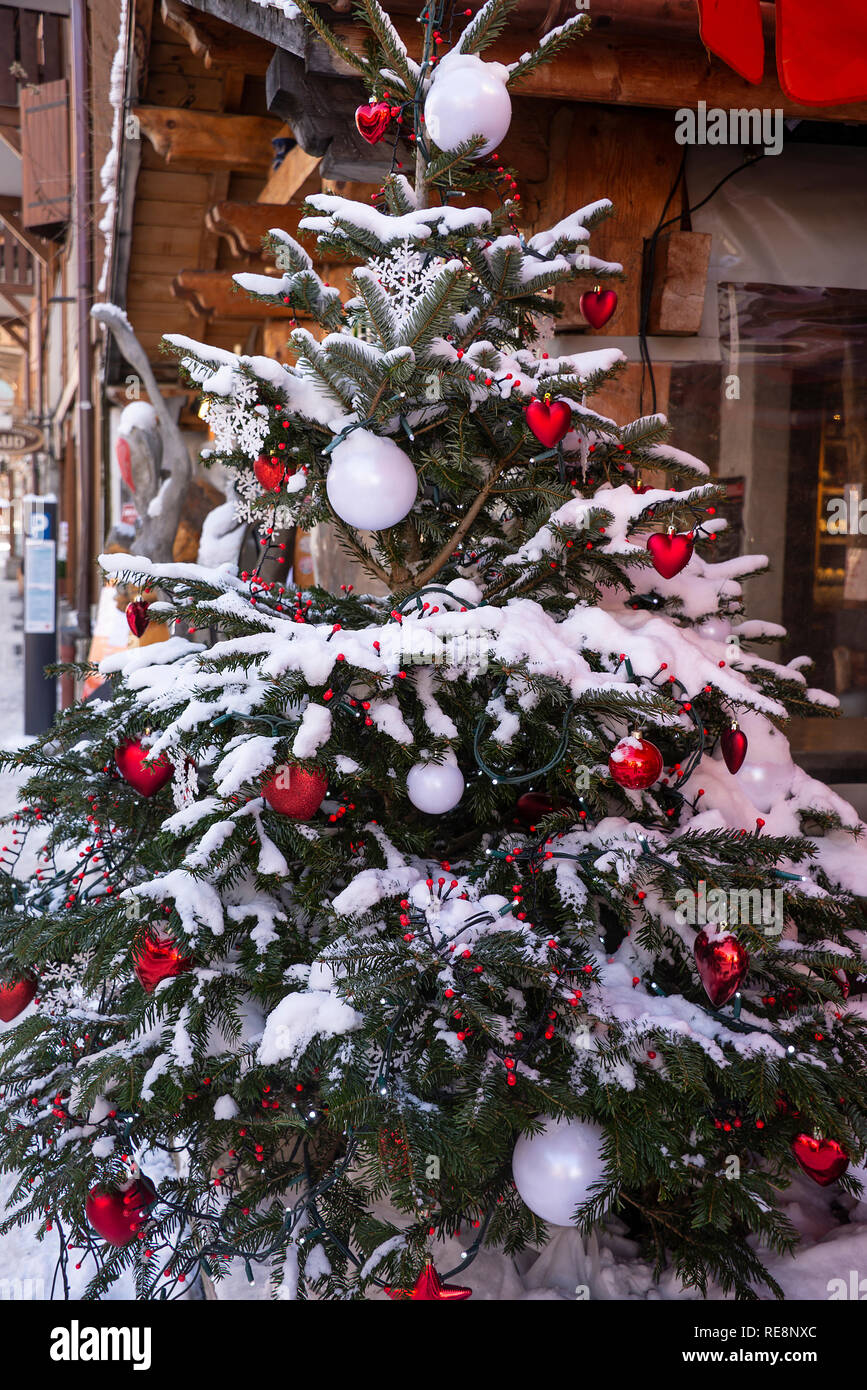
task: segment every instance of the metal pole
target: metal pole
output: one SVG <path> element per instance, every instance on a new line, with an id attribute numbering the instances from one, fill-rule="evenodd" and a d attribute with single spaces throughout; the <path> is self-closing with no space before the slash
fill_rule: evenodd
<path id="1" fill-rule="evenodd" d="M 92 193 L 87 96 L 87 23 L 86 0 L 71 0 L 71 52 L 74 119 L 74 193 L 77 278 L 78 398 L 78 525 L 77 568 L 75 590 L 79 638 L 86 640 L 90 635 L 90 593 L 91 587 L 94 448 L 93 405 L 91 397 L 92 369 L 91 337 L 92 261 L 87 212 Z"/>

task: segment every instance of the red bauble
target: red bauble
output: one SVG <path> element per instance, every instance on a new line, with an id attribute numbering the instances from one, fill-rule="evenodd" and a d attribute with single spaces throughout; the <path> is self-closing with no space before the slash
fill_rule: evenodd
<path id="1" fill-rule="evenodd" d="M 593 328 L 598 329 L 608 322 L 617 308 L 618 298 L 616 292 L 610 289 L 595 289 L 582 294 L 579 301 L 579 305 L 582 316 Z"/>
<path id="2" fill-rule="evenodd" d="M 265 491 L 274 492 L 279 491 L 287 471 L 285 464 L 279 459 L 275 457 L 270 458 L 261 454 L 255 461 L 253 467 L 254 474 Z"/>
<path id="3" fill-rule="evenodd" d="M 649 740 L 633 737 L 618 742 L 609 759 L 609 772 L 613 779 L 619 786 L 633 790 L 642 790 L 651 786 L 659 777 L 663 769 L 663 758 L 657 747 Z"/>
<path id="4" fill-rule="evenodd" d="M 703 929 L 697 936 L 694 945 L 694 952 L 697 969 L 706 993 L 714 1007 L 721 1007 L 733 997 L 747 973 L 749 966 L 749 954 L 735 937 L 727 934 L 709 938 Z"/>
<path id="5" fill-rule="evenodd" d="M 654 533 L 647 540 L 647 549 L 651 557 L 654 568 L 664 578 L 671 579 L 687 565 L 694 551 L 694 540 L 692 534 L 674 533 Z"/>
<path id="6" fill-rule="evenodd" d="M 359 106 L 355 113 L 355 121 L 358 131 L 367 142 L 371 144 L 377 143 L 383 139 L 391 119 L 391 106 L 386 102 L 381 101 Z"/>
<path id="7" fill-rule="evenodd" d="M 173 776 L 174 767 L 163 754 L 153 762 L 144 762 L 149 750 L 144 748 L 139 740 L 135 739 L 128 742 L 115 751 L 115 762 L 124 779 L 143 796 L 149 797 L 157 793 Z"/>
<path id="8" fill-rule="evenodd" d="M 828 1186 L 844 1174 L 849 1165 L 849 1156 L 837 1141 L 824 1138 L 818 1139 L 806 1133 L 801 1133 L 792 1140 L 791 1148 L 796 1160 L 803 1171 L 820 1186 Z"/>
<path id="9" fill-rule="evenodd" d="M 308 772 L 298 766 L 284 766 L 262 787 L 262 794 L 270 806 L 279 813 L 296 820 L 308 820 L 316 813 L 326 794 L 328 786 L 328 778 L 318 771 Z"/>
<path id="10" fill-rule="evenodd" d="M 131 454 L 128 441 L 121 436 L 116 440 L 115 451 L 119 470 L 124 481 L 131 491 L 135 493 L 131 464 Z"/>
<path id="11" fill-rule="evenodd" d="M 140 638 L 148 627 L 149 623 L 148 611 L 149 603 L 142 599 L 137 599 L 128 604 L 125 611 L 126 620 L 131 631 L 135 637 Z"/>
<path id="12" fill-rule="evenodd" d="M 538 822 L 554 811 L 554 804 L 552 798 L 543 792 L 526 792 L 519 797 L 516 804 L 516 812 L 520 819 L 532 830 Z"/>
<path id="13" fill-rule="evenodd" d="M 135 975 L 145 992 L 152 993 L 162 980 L 180 975 L 192 969 L 194 963 L 192 958 L 183 955 L 171 936 L 170 937 L 146 938 L 139 948 L 133 952 L 134 970 Z"/>
<path id="14" fill-rule="evenodd" d="M 91 1189 L 86 1200 L 85 1211 L 87 1219 L 96 1232 L 109 1244 L 123 1246 L 131 1242 L 148 1219 L 148 1214 L 145 1210 L 156 1198 L 156 1190 L 150 1180 L 142 1175 L 126 1188 L 108 1188 L 98 1185 Z"/>
<path id="15" fill-rule="evenodd" d="M 412 1289 L 388 1289 L 389 1296 L 395 1300 L 432 1301 L 459 1301 L 472 1297 L 472 1290 L 467 1287 L 444 1285 L 433 1264 L 428 1263 Z"/>
<path id="16" fill-rule="evenodd" d="M 525 416 L 528 426 L 539 441 L 548 448 L 553 448 L 565 437 L 571 425 L 572 413 L 571 408 L 566 401 L 557 400 L 550 402 L 534 399 L 525 407 Z"/>
<path id="17" fill-rule="evenodd" d="M 27 977 L 14 984 L 6 985 L 0 985 L 0 1018 L 4 1023 L 9 1022 L 18 1016 L 29 1004 L 35 995 L 37 986 L 34 979 Z"/>
<path id="18" fill-rule="evenodd" d="M 722 731 L 720 738 L 720 745 L 723 759 L 730 773 L 735 775 L 744 763 L 748 749 L 748 738 L 738 726 L 734 725 Z"/>

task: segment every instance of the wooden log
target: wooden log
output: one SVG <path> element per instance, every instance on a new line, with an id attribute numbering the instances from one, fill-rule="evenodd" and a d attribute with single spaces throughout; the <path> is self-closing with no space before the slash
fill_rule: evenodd
<path id="1" fill-rule="evenodd" d="M 250 75 L 263 76 L 273 55 L 273 46 L 252 34 L 175 0 L 161 0 L 161 17 L 167 28 L 182 38 L 194 56 L 201 58 L 205 68 L 209 70 L 220 67 L 237 68 Z"/>
<path id="2" fill-rule="evenodd" d="M 152 106 L 135 106 L 134 112 L 141 129 L 167 164 L 192 164 L 195 168 L 268 171 L 273 159 L 272 138 L 287 132 L 280 121 L 267 117 L 202 112 Z"/>
<path id="3" fill-rule="evenodd" d="M 661 238 L 657 244 L 648 319 L 648 331 L 652 334 L 687 336 L 697 334 L 701 326 L 712 239 L 711 234 L 680 230 L 674 230 Z"/>
<path id="4" fill-rule="evenodd" d="M 247 258 L 262 256 L 262 239 L 271 229 L 279 228 L 295 238 L 306 248 L 317 263 L 336 264 L 342 260 L 338 252 L 324 254 L 316 247 L 314 235 L 301 231 L 298 225 L 303 212 L 299 206 L 265 203 L 250 203 L 227 201 L 213 204 L 206 212 L 205 222 L 213 232 L 224 238 L 235 256 Z"/>
<path id="5" fill-rule="evenodd" d="M 298 316 L 290 307 L 252 299 L 234 284 L 229 272 L 218 270 L 184 269 L 173 278 L 171 289 L 174 296 L 191 304 L 195 312 L 205 316 L 214 315 L 221 319 L 241 319 L 251 321 L 270 319 L 287 319 Z M 279 282 L 279 277 L 275 277 L 275 284 Z"/>

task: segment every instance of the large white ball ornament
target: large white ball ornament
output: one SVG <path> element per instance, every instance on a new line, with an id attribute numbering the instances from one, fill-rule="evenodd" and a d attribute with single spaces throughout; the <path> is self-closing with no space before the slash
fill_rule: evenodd
<path id="1" fill-rule="evenodd" d="M 351 432 L 332 452 L 326 487 L 328 498 L 336 514 L 348 524 L 356 528 L 377 531 L 396 525 L 408 515 L 416 499 L 418 484 L 415 468 L 409 456 L 391 440 L 360 428 Z"/>
<path id="2" fill-rule="evenodd" d="M 732 633 L 733 627 L 728 618 L 714 616 L 707 619 L 699 626 L 698 630 L 701 635 L 715 641 L 724 642 Z"/>
<path id="3" fill-rule="evenodd" d="M 474 157 L 479 158 L 495 150 L 508 131 L 511 120 L 511 103 L 506 84 L 508 70 L 500 63 L 486 63 L 476 56 L 456 52 L 443 58 L 432 81 L 424 106 L 425 127 L 430 137 L 440 150 L 450 152 L 475 136 L 485 136 L 485 143 Z"/>
<path id="4" fill-rule="evenodd" d="M 587 1199 L 591 1186 L 604 1176 L 602 1152 L 603 1130 L 593 1122 L 548 1118 L 541 1135 L 521 1135 L 516 1144 L 513 1156 L 513 1176 L 519 1195 L 532 1212 L 548 1223 L 561 1226 L 571 1225 L 575 1208 Z"/>
<path id="5" fill-rule="evenodd" d="M 465 783 L 461 769 L 454 763 L 419 762 L 412 767 L 407 777 L 407 792 L 410 800 L 415 807 L 428 814 L 443 814 L 453 809 L 460 801 L 464 791 Z"/>
<path id="6" fill-rule="evenodd" d="M 769 812 L 778 804 L 786 798 L 795 775 L 795 767 L 791 764 L 753 761 L 747 760 L 737 774 L 737 782 L 744 789 L 757 810 L 761 812 Z"/>

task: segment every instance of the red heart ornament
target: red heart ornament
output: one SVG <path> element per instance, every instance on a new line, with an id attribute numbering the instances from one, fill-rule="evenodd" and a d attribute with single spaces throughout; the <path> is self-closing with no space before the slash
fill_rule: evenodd
<path id="1" fill-rule="evenodd" d="M 150 1180 L 142 1175 L 125 1188 L 111 1188 L 98 1185 L 91 1189 L 86 1200 L 85 1214 L 92 1227 L 109 1244 L 119 1246 L 128 1245 L 148 1219 L 148 1214 L 145 1209 L 157 1198 L 156 1190 Z"/>
<path id="2" fill-rule="evenodd" d="M 738 726 L 734 725 L 728 728 L 724 729 L 720 737 L 720 746 L 724 762 L 731 774 L 736 774 L 744 763 L 748 749 L 748 738 Z"/>
<path id="3" fill-rule="evenodd" d="M 391 106 L 385 102 L 376 102 L 359 106 L 355 113 L 355 120 L 358 131 L 367 142 L 373 144 L 377 143 L 383 139 L 391 119 Z"/>
<path id="4" fill-rule="evenodd" d="M 694 953 L 697 969 L 705 991 L 714 1007 L 720 1008 L 733 997 L 747 973 L 749 966 L 749 954 L 736 938 L 727 934 L 710 938 L 703 929 L 697 936 L 694 945 Z"/>
<path id="5" fill-rule="evenodd" d="M 801 1133 L 792 1140 L 791 1147 L 793 1154 L 801 1169 L 820 1186 L 828 1186 L 844 1174 L 849 1165 L 849 1156 L 837 1141 L 825 1138 L 818 1139 L 806 1133 Z"/>
<path id="6" fill-rule="evenodd" d="M 663 769 L 663 758 L 657 747 L 651 741 L 633 738 L 622 740 L 617 744 L 609 759 L 609 771 L 612 778 L 619 786 L 633 790 L 647 789 L 657 780 Z"/>
<path id="7" fill-rule="evenodd" d="M 149 603 L 142 599 L 137 599 L 128 604 L 125 610 L 125 614 L 129 628 L 135 637 L 140 638 L 148 627 L 149 623 L 148 611 Z"/>
<path id="8" fill-rule="evenodd" d="M 664 578 L 671 579 L 687 565 L 694 551 L 694 541 L 692 533 L 655 533 L 648 537 L 647 549 L 651 557 L 654 568 Z"/>
<path id="9" fill-rule="evenodd" d="M 254 462 L 253 469 L 255 476 L 265 490 L 271 492 L 279 491 L 287 471 L 286 467 L 282 461 L 276 458 L 270 458 L 261 454 Z"/>
<path id="10" fill-rule="evenodd" d="M 163 979 L 174 977 L 192 969 L 194 963 L 192 958 L 182 954 L 172 937 L 160 937 L 158 938 L 146 938 L 139 948 L 133 952 L 134 972 L 143 989 L 150 994 Z"/>
<path id="11" fill-rule="evenodd" d="M 525 416 L 528 426 L 539 441 L 548 448 L 554 448 L 566 435 L 571 425 L 572 411 L 567 402 L 559 400 L 548 403 L 534 398 L 525 409 Z"/>
<path id="12" fill-rule="evenodd" d="M 115 751 L 115 762 L 124 779 L 137 791 L 144 796 L 149 797 L 157 793 L 173 776 L 174 767 L 163 754 L 154 761 L 144 762 L 150 750 L 144 748 L 138 739 L 127 742 Z"/>
<path id="13" fill-rule="evenodd" d="M 0 985 L 0 1019 L 4 1022 L 10 1022 L 24 1010 L 35 996 L 37 986 L 34 979 L 27 977 L 14 984 L 6 985 Z"/>
<path id="14" fill-rule="evenodd" d="M 610 289 L 603 290 L 595 289 L 583 293 L 580 298 L 579 303 L 581 314 L 592 327 L 598 329 L 605 325 L 613 315 L 617 307 L 618 299 L 616 292 Z"/>
<path id="15" fill-rule="evenodd" d="M 324 799 L 328 786 L 328 778 L 318 771 L 308 772 L 298 766 L 283 766 L 262 788 L 262 795 L 271 807 L 279 813 L 296 820 L 308 820 L 315 814 Z"/>

